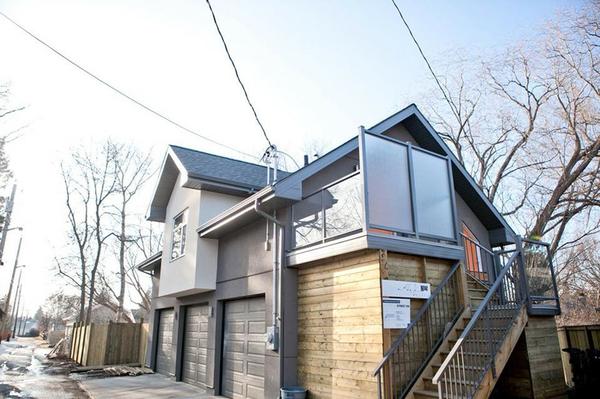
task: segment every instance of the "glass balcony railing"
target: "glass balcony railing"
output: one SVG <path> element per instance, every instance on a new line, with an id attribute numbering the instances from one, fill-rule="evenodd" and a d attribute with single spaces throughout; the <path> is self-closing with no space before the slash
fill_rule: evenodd
<path id="1" fill-rule="evenodd" d="M 360 136 L 360 152 L 363 168 L 365 196 L 367 202 L 366 211 L 367 226 L 371 232 L 448 242 L 456 244 L 458 239 L 456 225 L 454 191 L 450 163 L 447 157 L 384 136 L 365 133 Z"/>
<path id="2" fill-rule="evenodd" d="M 362 192 L 361 187 L 360 174 L 356 172 L 324 188 L 292 206 L 294 248 L 322 242 L 337 237 L 360 231 L 363 225 Z"/>
<path id="3" fill-rule="evenodd" d="M 524 269 L 527 280 L 527 285 L 530 307 L 532 311 L 548 309 L 559 309 L 559 302 L 558 293 L 551 256 L 548 244 L 523 238 L 522 243 L 522 249 L 524 264 Z"/>
<path id="4" fill-rule="evenodd" d="M 391 138 L 364 132 L 359 137 L 360 170 L 328 185 L 292 206 L 292 235 L 294 248 L 325 242 L 332 239 L 366 230 L 370 233 L 458 244 L 458 234 L 456 228 L 454 193 L 450 163 L 448 158 Z"/>

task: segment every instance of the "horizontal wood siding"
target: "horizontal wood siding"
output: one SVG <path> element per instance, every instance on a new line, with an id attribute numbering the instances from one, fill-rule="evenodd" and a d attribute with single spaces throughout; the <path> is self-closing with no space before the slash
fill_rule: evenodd
<path id="1" fill-rule="evenodd" d="M 382 278 L 391 280 L 427 283 L 431 283 L 431 290 L 432 292 L 448 274 L 452 266 L 452 262 L 446 260 L 416 256 L 400 254 L 388 252 L 382 254 Z M 385 330 L 384 337 L 384 346 L 386 351 L 393 340 L 404 330 L 398 329 Z M 426 301 L 423 299 L 411 299 L 411 321 Z"/>
<path id="2" fill-rule="evenodd" d="M 309 398 L 377 398 L 377 385 L 372 373 L 383 355 L 382 346 L 382 326 L 379 251 L 364 251 L 349 257 L 336 257 L 298 271 L 298 375 L 299 383 L 309 390 Z"/>
<path id="3" fill-rule="evenodd" d="M 539 317 L 530 316 L 525 331 L 526 342 L 531 375 L 533 395 L 534 398 L 551 398 L 565 393 L 566 389 L 564 378 L 560 348 L 556 324 L 554 317 Z"/>

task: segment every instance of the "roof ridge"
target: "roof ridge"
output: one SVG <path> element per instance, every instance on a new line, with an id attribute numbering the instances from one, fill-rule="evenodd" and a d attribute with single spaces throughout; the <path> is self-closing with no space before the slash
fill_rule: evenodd
<path id="1" fill-rule="evenodd" d="M 251 162 L 238 159 L 230 157 L 220 155 L 204 151 L 194 149 L 173 144 L 169 144 L 169 147 L 175 147 L 181 149 L 198 153 L 225 159 L 242 163 L 248 164 L 253 166 L 257 166 L 262 168 L 266 168 L 266 166 Z"/>

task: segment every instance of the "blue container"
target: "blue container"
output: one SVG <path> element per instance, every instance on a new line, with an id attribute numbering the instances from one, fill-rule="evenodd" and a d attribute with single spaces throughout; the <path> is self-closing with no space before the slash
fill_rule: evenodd
<path id="1" fill-rule="evenodd" d="M 281 388 L 281 399 L 306 399 L 306 395 L 307 391 L 305 388 L 296 386 L 291 386 L 293 387 L 285 387 Z"/>

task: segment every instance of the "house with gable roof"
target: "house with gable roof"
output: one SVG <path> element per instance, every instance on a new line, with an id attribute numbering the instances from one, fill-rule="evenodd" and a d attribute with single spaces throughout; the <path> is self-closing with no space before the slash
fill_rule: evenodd
<path id="1" fill-rule="evenodd" d="M 313 398 L 409 398 L 488 397 L 493 394 L 538 398 L 557 396 L 563 392 L 562 367 L 554 316 L 561 313 L 552 263 L 547 244 L 519 237 L 474 181 L 414 104 L 360 133 L 313 162 L 292 173 L 272 171 L 262 166 L 176 146 L 168 148 L 149 209 L 148 220 L 164 223 L 164 250 L 138 266 L 153 276 L 152 325 L 149 337 L 149 366 L 160 373 L 201 387 L 210 393 L 233 398 L 277 398 L 282 387 L 303 386 Z"/>

